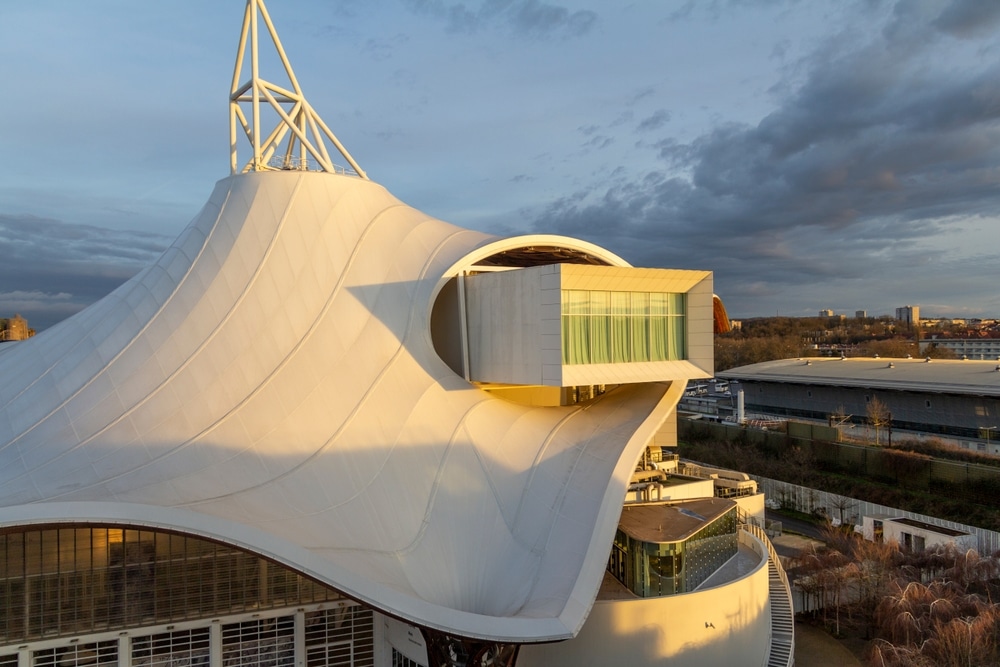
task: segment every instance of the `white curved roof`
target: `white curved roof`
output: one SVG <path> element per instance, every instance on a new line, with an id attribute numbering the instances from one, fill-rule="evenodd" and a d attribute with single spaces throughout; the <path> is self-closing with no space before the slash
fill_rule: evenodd
<path id="1" fill-rule="evenodd" d="M 623 386 L 582 407 L 525 407 L 494 398 L 455 375 L 434 353 L 429 331 L 431 299 L 446 272 L 497 239 L 435 220 L 397 200 L 374 182 L 336 174 L 293 171 L 239 174 L 219 182 L 204 209 L 157 262 L 98 303 L 30 340 L 10 345 L 0 359 L 0 526 L 59 521 L 107 521 L 172 528 L 227 540 L 277 560 L 392 614 L 452 633 L 507 642 L 570 637 L 579 629 L 597 592 L 633 463 L 682 392 L 682 383 Z"/>

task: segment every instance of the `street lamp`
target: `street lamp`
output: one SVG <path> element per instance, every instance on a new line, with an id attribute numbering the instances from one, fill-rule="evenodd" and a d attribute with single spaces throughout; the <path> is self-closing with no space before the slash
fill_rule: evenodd
<path id="1" fill-rule="evenodd" d="M 998 428 L 998 426 L 994 425 L 995 426 L 985 427 L 981 430 L 985 432 L 986 448 L 987 452 L 989 452 L 990 435 L 990 431 Z"/>

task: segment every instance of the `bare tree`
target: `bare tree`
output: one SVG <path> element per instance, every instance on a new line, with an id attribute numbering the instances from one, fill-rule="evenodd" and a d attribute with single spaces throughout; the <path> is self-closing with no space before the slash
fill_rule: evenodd
<path id="1" fill-rule="evenodd" d="M 880 430 L 889 425 L 891 416 L 887 405 L 876 396 L 873 395 L 866 408 L 867 421 L 874 428 L 874 441 L 877 447 L 880 443 Z"/>
<path id="2" fill-rule="evenodd" d="M 843 526 L 845 522 L 845 513 L 855 507 L 855 501 L 850 498 L 843 496 L 834 496 L 831 502 L 832 508 L 838 510 L 840 523 Z"/>

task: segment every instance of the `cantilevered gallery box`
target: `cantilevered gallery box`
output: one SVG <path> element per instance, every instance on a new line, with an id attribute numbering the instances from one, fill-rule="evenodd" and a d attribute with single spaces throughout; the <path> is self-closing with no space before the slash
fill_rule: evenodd
<path id="1" fill-rule="evenodd" d="M 618 384 L 711 377 L 713 364 L 712 299 L 711 272 L 570 264 L 554 264 L 527 268 L 480 273 L 465 278 L 470 380 L 479 382 L 566 387 L 572 386 Z"/>

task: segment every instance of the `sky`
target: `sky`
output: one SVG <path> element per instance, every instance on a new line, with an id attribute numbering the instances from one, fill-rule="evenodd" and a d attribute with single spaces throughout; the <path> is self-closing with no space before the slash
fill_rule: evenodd
<path id="1" fill-rule="evenodd" d="M 980 0 L 602 0 L 268 0 L 268 9 L 307 99 L 369 176 L 410 206 L 451 223 L 502 235 L 544 232 L 583 238 L 614 251 L 635 266 L 708 269 L 731 317 L 814 316 L 822 309 L 890 315 L 898 305 L 920 305 L 922 317 L 999 317 L 1000 308 L 1000 3 Z M 151 262 L 196 215 L 218 180 L 229 175 L 228 98 L 244 6 L 243 0 L 173 0 L 159 4 L 126 0 L 0 0 L 0 318 L 19 313 L 40 330 L 86 307 Z"/>

